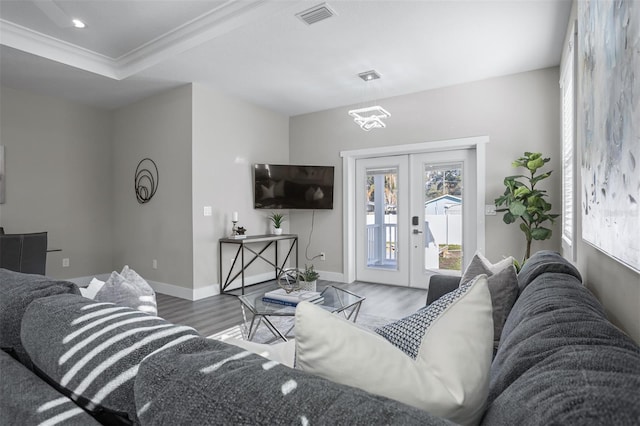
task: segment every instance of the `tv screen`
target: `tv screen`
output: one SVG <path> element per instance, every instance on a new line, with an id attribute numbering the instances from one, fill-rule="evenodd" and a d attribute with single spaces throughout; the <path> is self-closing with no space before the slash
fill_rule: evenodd
<path id="1" fill-rule="evenodd" d="M 263 164 L 254 164 L 254 208 L 259 209 L 333 209 L 334 175 L 334 166 L 285 165 Z"/>

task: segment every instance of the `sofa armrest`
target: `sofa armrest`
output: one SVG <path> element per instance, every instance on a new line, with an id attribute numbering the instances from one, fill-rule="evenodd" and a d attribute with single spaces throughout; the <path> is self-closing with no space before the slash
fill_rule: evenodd
<path id="1" fill-rule="evenodd" d="M 428 292 L 427 295 L 426 305 L 429 305 L 433 302 L 438 299 L 442 296 L 458 288 L 460 283 L 460 277 L 455 276 L 443 275 L 434 275 L 430 277 Z"/>

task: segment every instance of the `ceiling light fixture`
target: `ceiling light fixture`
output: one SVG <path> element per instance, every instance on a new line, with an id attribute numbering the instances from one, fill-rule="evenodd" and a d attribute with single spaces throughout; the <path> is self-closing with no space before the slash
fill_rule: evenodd
<path id="1" fill-rule="evenodd" d="M 86 25 L 82 20 L 78 19 L 72 19 L 73 26 L 76 28 L 81 29 L 85 28 L 86 26 Z"/>
<path id="2" fill-rule="evenodd" d="M 369 71 L 363 72 L 357 75 L 365 82 L 380 78 L 381 77 L 375 70 L 371 70 Z"/>
<path id="3" fill-rule="evenodd" d="M 380 106 L 374 106 L 351 110 L 348 112 L 354 119 L 354 120 L 363 130 L 368 131 L 375 128 L 385 128 L 386 126 L 382 119 L 390 117 L 390 113 Z"/>
<path id="4" fill-rule="evenodd" d="M 382 119 L 388 118 L 392 115 L 381 106 L 377 105 L 374 106 L 361 108 L 348 111 L 348 114 L 354 118 L 354 122 L 360 126 L 363 130 L 368 131 L 377 128 L 385 128 L 386 126 Z M 365 82 L 367 82 L 381 78 L 380 74 L 373 70 L 360 73 L 357 75 Z"/>

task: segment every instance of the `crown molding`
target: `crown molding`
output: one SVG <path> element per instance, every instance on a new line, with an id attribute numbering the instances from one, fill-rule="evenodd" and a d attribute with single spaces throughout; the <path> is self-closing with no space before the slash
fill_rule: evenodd
<path id="1" fill-rule="evenodd" d="M 120 80 L 131 76 L 177 55 L 261 18 L 265 18 L 299 1 L 289 2 L 274 0 L 252 0 L 248 1 L 228 0 L 210 11 L 136 48 L 117 58 L 113 58 L 49 36 L 5 20 L 0 19 L 0 44 L 113 79 Z"/>
<path id="2" fill-rule="evenodd" d="M 49 36 L 0 18 L 0 44 L 4 45 L 38 56 L 111 78 L 118 79 L 115 61 L 109 57 L 78 46 Z"/>
<path id="3" fill-rule="evenodd" d="M 244 25 L 269 16 L 285 8 L 291 6 L 291 2 L 286 2 L 275 0 L 257 0 L 245 1 L 229 0 L 209 12 L 198 17 L 144 45 L 131 51 L 117 59 L 118 68 L 121 78 L 125 78 L 216 38 Z"/>

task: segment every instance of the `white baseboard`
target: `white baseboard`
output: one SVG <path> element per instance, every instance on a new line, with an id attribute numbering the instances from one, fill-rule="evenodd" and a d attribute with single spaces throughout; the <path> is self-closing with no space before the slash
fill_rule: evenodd
<path id="1" fill-rule="evenodd" d="M 220 285 L 217 283 L 208 285 L 194 289 L 179 286 L 172 284 L 147 280 L 150 286 L 158 293 L 193 301 L 199 300 L 205 298 L 215 296 L 220 294 Z M 105 282 L 109 277 L 111 273 L 106 273 L 84 277 L 80 277 L 68 279 L 70 281 L 81 287 L 87 286 L 94 277 Z M 248 277 L 245 277 L 245 286 L 275 279 L 273 271 Z M 344 282 L 344 275 L 340 273 L 325 271 L 318 271 L 320 275 L 321 279 L 338 282 Z M 226 290 L 240 289 L 241 285 L 240 280 L 236 279 Z"/>
<path id="2" fill-rule="evenodd" d="M 326 280 L 335 282 L 344 283 L 344 274 L 342 273 L 327 271 L 318 271 L 321 280 Z"/>
<path id="3" fill-rule="evenodd" d="M 177 285 L 160 282 L 149 280 L 147 280 L 150 286 L 158 293 L 180 298 L 188 300 L 194 300 L 193 295 L 194 289 L 178 286 Z"/>

